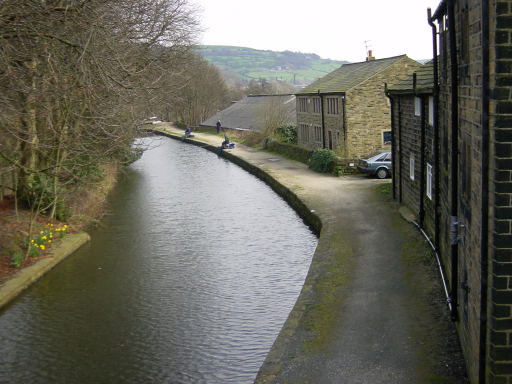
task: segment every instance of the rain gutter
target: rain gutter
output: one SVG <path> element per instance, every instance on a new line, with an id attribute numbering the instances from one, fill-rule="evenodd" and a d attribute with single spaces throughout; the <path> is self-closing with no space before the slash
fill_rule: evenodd
<path id="1" fill-rule="evenodd" d="M 323 96 L 321 93 L 320 88 L 318 91 L 318 95 L 320 99 L 321 109 L 321 119 L 322 139 L 322 147 L 324 150 L 326 146 L 325 139 L 325 132 L 324 113 L 324 101 Z"/>

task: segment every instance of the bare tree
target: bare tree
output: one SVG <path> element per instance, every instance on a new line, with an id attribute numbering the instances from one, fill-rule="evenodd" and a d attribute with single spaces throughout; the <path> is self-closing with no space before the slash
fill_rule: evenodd
<path id="1" fill-rule="evenodd" d="M 0 173 L 4 182 L 14 189 L 15 197 L 33 209 L 35 218 L 41 210 L 53 217 L 66 215 L 66 194 L 82 182 L 98 177 L 98 166 L 103 162 L 121 161 L 130 156 L 130 145 L 137 132 L 137 127 L 142 115 L 154 105 L 160 104 L 165 95 L 167 100 L 178 97 L 187 80 L 184 68 L 195 43 L 198 27 L 195 11 L 186 0 L 5 0 L 0 2 Z"/>
<path id="2" fill-rule="evenodd" d="M 197 54 L 190 55 L 190 64 L 185 72 L 186 82 L 186 86 L 181 91 L 179 99 L 175 106 L 176 117 L 188 125 L 198 125 L 219 110 L 225 108 L 229 103 L 229 92 L 219 71 L 216 67 Z"/>
<path id="3" fill-rule="evenodd" d="M 264 123 L 264 130 L 265 136 L 275 136 L 277 128 L 287 125 L 291 124 L 291 111 L 289 107 L 284 103 L 284 96 L 275 96 L 270 98 L 260 107 L 259 114 L 261 118 Z"/>

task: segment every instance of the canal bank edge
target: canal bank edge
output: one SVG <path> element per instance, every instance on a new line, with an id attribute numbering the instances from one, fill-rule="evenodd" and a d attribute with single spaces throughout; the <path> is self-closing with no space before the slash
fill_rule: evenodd
<path id="1" fill-rule="evenodd" d="M 162 123 L 152 129 L 162 135 L 207 149 L 240 165 L 256 175 L 261 175 L 287 201 L 287 195 L 279 191 L 289 189 L 291 195 L 302 202 L 303 211 L 293 206 L 306 223 L 312 215 L 318 222 L 317 231 L 321 233 L 302 288 L 297 299 L 260 368 L 255 380 L 255 384 L 301 383 L 380 382 L 386 374 L 386 382 L 405 383 L 435 383 L 467 384 L 464 362 L 456 332 L 446 311 L 437 271 L 433 266 L 427 243 L 409 222 L 403 219 L 389 197 L 383 198 L 377 186 L 383 183 L 379 180 L 369 180 L 350 177 L 337 178 L 313 172 L 304 164 L 285 159 L 278 155 L 240 145 L 234 150 L 219 151 L 220 137 L 200 133 L 192 140 L 185 139 L 181 130 L 168 123 Z M 383 231 L 371 230 L 375 226 L 383 227 Z M 312 213 L 307 206 L 316 209 Z"/>
<path id="2" fill-rule="evenodd" d="M 55 247 L 47 258 L 42 259 L 31 265 L 19 271 L 12 277 L 6 280 L 0 288 L 0 310 L 13 300 L 36 281 L 53 268 L 64 259 L 72 254 L 91 239 L 89 234 L 85 232 L 81 232 L 76 234 L 69 234 L 64 238 L 59 246 Z"/>
<path id="3" fill-rule="evenodd" d="M 240 166 L 266 183 L 292 207 L 319 238 L 319 242 L 311 262 L 308 273 L 300 293 L 294 305 L 276 338 L 261 367 L 255 380 L 255 384 L 267 384 L 276 383 L 284 362 L 294 358 L 288 355 L 290 346 L 308 343 L 313 349 L 318 347 L 305 340 L 308 338 L 298 330 L 302 321 L 318 323 L 317 328 L 322 328 L 320 338 L 324 340 L 332 321 L 332 315 L 325 315 L 326 309 L 335 301 L 344 300 L 343 289 L 347 275 L 352 267 L 348 257 L 337 260 L 329 250 L 330 244 L 321 237 L 322 223 L 320 217 L 305 204 L 298 196 L 265 171 L 228 151 L 219 152 L 219 147 L 195 139 L 185 139 L 179 134 L 165 130 L 152 129 L 147 131 L 160 135 L 201 147 L 216 153 Z M 337 242 L 336 246 L 345 248 L 350 255 L 350 246 L 342 234 L 330 238 Z M 328 233 L 332 232 L 332 226 L 327 226 L 323 231 Z"/>
<path id="4" fill-rule="evenodd" d="M 236 164 L 266 183 L 293 208 L 318 238 L 322 228 L 322 223 L 318 215 L 308 208 L 304 202 L 298 198 L 296 194 L 279 182 L 269 174 L 260 168 L 231 153 L 231 152 L 223 150 L 219 153 L 219 147 L 211 145 L 201 141 L 190 139 L 183 139 L 183 137 L 164 130 L 153 129 L 148 131 L 158 135 L 165 136 L 173 139 L 182 141 L 205 149 L 218 154 Z"/>

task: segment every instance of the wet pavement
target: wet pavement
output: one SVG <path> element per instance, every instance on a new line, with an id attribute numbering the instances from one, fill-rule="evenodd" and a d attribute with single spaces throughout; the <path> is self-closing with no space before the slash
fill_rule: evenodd
<path id="1" fill-rule="evenodd" d="M 391 181 L 354 176 L 335 177 L 312 172 L 304 164 L 237 144 L 229 153 L 269 175 L 287 190 L 288 195 L 296 196 L 321 219 L 322 225 L 319 241 L 301 294 L 259 372 L 255 383 L 467 383 L 464 364 L 454 325 L 450 320 L 434 258 L 427 243 L 415 227 L 400 216 L 399 207 L 389 196 L 378 192 L 378 187 Z M 194 140 L 204 145 L 220 146 L 222 139 L 216 136 L 198 133 Z M 184 131 L 163 123 L 159 128 L 163 128 L 172 136 L 181 137 Z"/>

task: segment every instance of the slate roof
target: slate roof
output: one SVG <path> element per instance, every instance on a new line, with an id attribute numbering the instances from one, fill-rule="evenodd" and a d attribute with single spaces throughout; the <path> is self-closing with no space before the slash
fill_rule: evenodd
<path id="1" fill-rule="evenodd" d="M 413 74 L 407 76 L 395 83 L 387 87 L 387 92 L 391 94 L 400 94 L 423 93 L 432 93 L 434 85 L 433 66 L 433 60 L 423 65 L 414 72 L 416 75 L 416 88 L 414 88 Z"/>
<path id="2" fill-rule="evenodd" d="M 223 127 L 231 129 L 246 129 L 259 131 L 264 129 L 264 120 L 262 115 L 262 111 L 267 103 L 276 102 L 282 103 L 285 108 L 288 115 L 290 124 L 296 124 L 296 108 L 295 95 L 286 94 L 288 95 L 250 95 L 245 97 L 241 100 L 232 104 L 227 108 L 217 113 L 200 124 L 202 126 L 206 126 L 215 127 L 218 120 L 220 120 Z"/>
<path id="3" fill-rule="evenodd" d="M 316 94 L 320 90 L 321 93 L 343 93 L 360 84 L 376 74 L 382 71 L 399 60 L 403 59 L 407 55 L 398 56 L 355 63 L 346 64 L 314 82 L 297 93 L 297 95 L 306 94 Z"/>

